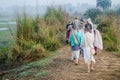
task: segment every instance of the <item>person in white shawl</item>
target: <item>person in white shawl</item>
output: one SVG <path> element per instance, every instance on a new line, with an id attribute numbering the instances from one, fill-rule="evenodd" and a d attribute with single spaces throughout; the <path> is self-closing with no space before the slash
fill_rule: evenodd
<path id="1" fill-rule="evenodd" d="M 83 37 L 84 35 L 84 22 L 82 21 L 80 21 L 80 28 L 78 30 L 79 34 Z M 83 58 L 84 55 L 83 54 L 83 45 L 84 39 L 82 37 L 82 40 L 80 46 L 80 52 Z"/>
<path id="2" fill-rule="evenodd" d="M 73 22 L 74 28 L 75 30 L 79 29 L 80 25 L 80 21 L 79 21 L 78 17 L 75 17 L 75 20 Z"/>
<path id="3" fill-rule="evenodd" d="M 88 18 L 87 20 L 87 24 L 85 25 L 90 25 L 88 27 L 91 33 L 94 33 L 93 24 L 92 20 L 90 19 L 92 18 Z"/>
<path id="4" fill-rule="evenodd" d="M 93 68 L 93 63 L 95 63 L 95 60 L 93 55 L 94 53 L 94 45 L 93 47 L 94 39 L 94 35 L 91 33 L 90 33 L 88 28 L 85 28 L 85 33 L 83 37 L 84 41 L 82 45 L 83 46 L 84 60 L 87 66 L 88 72 L 89 74 L 90 72 Z"/>
<path id="5" fill-rule="evenodd" d="M 97 30 L 97 25 L 94 25 L 94 45 L 96 53 L 97 53 L 97 49 L 98 49 L 102 50 L 103 48 L 103 44 L 102 37 L 98 29 Z"/>

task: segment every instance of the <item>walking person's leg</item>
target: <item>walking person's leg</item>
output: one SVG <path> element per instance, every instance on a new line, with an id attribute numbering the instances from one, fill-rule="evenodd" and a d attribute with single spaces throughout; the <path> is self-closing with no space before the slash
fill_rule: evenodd
<path id="1" fill-rule="evenodd" d="M 90 64 L 92 63 L 88 61 L 87 64 L 87 72 L 90 73 Z"/>
<path id="2" fill-rule="evenodd" d="M 78 51 L 75 51 L 75 64 L 78 65 L 79 59 L 80 53 L 79 55 L 80 50 L 76 50 Z"/>
<path id="3" fill-rule="evenodd" d="M 71 60 L 74 61 L 75 59 L 75 52 L 73 51 L 71 51 Z"/>
<path id="4" fill-rule="evenodd" d="M 84 51 L 84 58 L 87 68 L 87 72 L 90 73 L 91 67 L 91 56 L 90 49 L 91 48 L 87 47 L 83 49 Z"/>
<path id="5" fill-rule="evenodd" d="M 90 66 L 90 70 L 94 70 L 93 64 L 94 65 L 93 61 L 91 61 Z"/>
<path id="6" fill-rule="evenodd" d="M 96 61 L 95 60 L 93 54 L 91 57 L 91 64 L 90 65 L 92 71 L 94 68 L 93 66 Z"/>

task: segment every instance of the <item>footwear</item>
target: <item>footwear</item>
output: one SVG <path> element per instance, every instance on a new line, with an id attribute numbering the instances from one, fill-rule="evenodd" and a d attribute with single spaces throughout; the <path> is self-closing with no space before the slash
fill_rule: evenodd
<path id="1" fill-rule="evenodd" d="M 96 55 L 97 55 L 97 53 L 93 54 Z"/>
<path id="2" fill-rule="evenodd" d="M 75 63 L 75 65 L 78 65 L 78 63 Z"/>
<path id="3" fill-rule="evenodd" d="M 87 73 L 90 73 L 89 69 Z"/>
<path id="4" fill-rule="evenodd" d="M 91 69 L 92 70 L 94 70 L 93 66 Z"/>

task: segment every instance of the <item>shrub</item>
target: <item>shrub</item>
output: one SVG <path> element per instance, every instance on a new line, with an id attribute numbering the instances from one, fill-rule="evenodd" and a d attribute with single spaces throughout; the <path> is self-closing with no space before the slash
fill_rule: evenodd
<path id="1" fill-rule="evenodd" d="M 9 56 L 9 58 L 14 60 L 15 61 L 23 62 L 27 62 L 31 61 L 36 60 L 39 58 L 41 58 L 45 56 L 44 52 L 45 54 L 45 49 L 39 44 L 31 44 L 31 47 L 27 48 L 29 47 L 20 46 L 18 45 L 14 45 L 12 49 L 11 47 L 11 50 L 8 56 Z"/>
<path id="2" fill-rule="evenodd" d="M 61 44 L 58 36 L 59 32 L 58 34 L 56 27 L 52 26 L 47 27 L 45 30 L 44 28 L 46 27 L 41 27 L 40 36 L 41 39 L 39 39 L 43 42 L 41 44 L 43 45 L 46 50 L 55 50 L 60 47 Z"/>
<path id="3" fill-rule="evenodd" d="M 45 56 L 45 52 L 48 51 L 50 51 L 55 50 L 61 46 L 60 40 L 58 39 L 63 38 L 65 37 L 59 37 L 59 36 L 62 32 L 65 29 L 63 25 L 64 21 L 65 21 L 64 16 L 62 12 L 59 11 L 61 10 L 52 9 L 48 9 L 48 10 L 44 18 L 40 18 L 38 15 L 37 18 L 34 19 L 30 18 L 25 14 L 24 13 L 23 17 L 19 17 L 18 15 L 17 20 L 17 34 L 15 40 L 16 38 L 15 42 L 16 42 L 14 46 L 11 48 L 10 53 L 8 56 L 15 61 L 24 62 L 29 62 L 35 60 L 36 60 Z"/>
<path id="4" fill-rule="evenodd" d="M 65 16 L 68 15 L 60 10 L 58 10 L 54 8 L 48 8 L 47 12 L 44 17 L 46 24 L 51 25 L 53 25 L 57 27 L 58 28 L 60 29 L 58 30 L 63 30 L 61 31 L 65 30 L 64 26 L 62 25 L 65 25 L 67 21 L 66 20 L 67 17 Z"/>
<path id="5" fill-rule="evenodd" d="M 120 15 L 120 9 L 119 7 L 116 11 L 117 14 Z"/>
<path id="6" fill-rule="evenodd" d="M 94 22 L 95 18 L 98 18 L 96 17 L 102 13 L 99 9 L 95 8 L 91 8 L 93 9 L 89 9 L 85 12 L 84 16 L 89 17 L 90 17 Z"/>
<path id="7" fill-rule="evenodd" d="M 120 51 L 120 47 L 119 49 L 120 45 L 119 47 L 120 44 L 119 37 L 120 39 L 119 34 L 120 31 L 119 26 L 119 22 L 118 24 L 119 19 L 118 16 L 110 15 L 106 16 L 100 16 L 96 19 L 99 20 L 98 25 L 99 23 L 98 28 L 100 31 L 101 31 L 103 39 L 104 47 L 106 50 L 111 51 Z"/>

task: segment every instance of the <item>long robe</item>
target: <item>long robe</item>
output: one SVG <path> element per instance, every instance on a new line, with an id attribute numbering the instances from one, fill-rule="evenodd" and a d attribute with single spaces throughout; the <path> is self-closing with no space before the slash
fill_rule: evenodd
<path id="1" fill-rule="evenodd" d="M 102 38 L 100 32 L 96 29 L 95 28 L 94 39 L 94 46 L 102 50 L 103 48 L 103 43 Z"/>
<path id="2" fill-rule="evenodd" d="M 94 56 L 92 55 L 91 50 L 91 46 L 93 49 L 94 36 L 92 33 L 86 32 L 84 35 L 83 49 L 84 51 L 83 50 L 85 63 L 92 61 L 95 62 Z"/>

